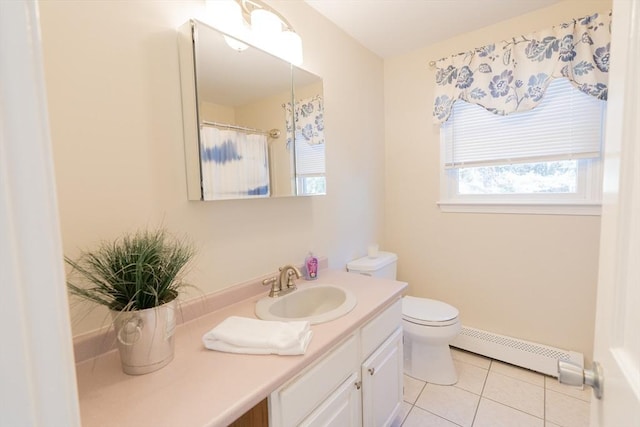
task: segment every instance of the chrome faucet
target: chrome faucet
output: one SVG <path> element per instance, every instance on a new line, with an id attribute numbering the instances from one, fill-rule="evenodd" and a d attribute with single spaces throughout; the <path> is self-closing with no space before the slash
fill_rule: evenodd
<path id="1" fill-rule="evenodd" d="M 269 293 L 269 297 L 276 297 L 284 295 L 296 289 L 295 278 L 300 278 L 302 275 L 298 268 L 292 265 L 286 265 L 279 268 L 280 275 L 263 280 L 263 285 L 270 285 L 271 289 Z"/>

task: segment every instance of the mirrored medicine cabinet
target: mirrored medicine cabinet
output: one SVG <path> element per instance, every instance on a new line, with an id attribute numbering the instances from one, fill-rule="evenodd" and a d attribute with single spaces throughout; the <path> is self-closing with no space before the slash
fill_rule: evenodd
<path id="1" fill-rule="evenodd" d="M 243 43 L 197 20 L 191 20 L 178 28 L 183 118 L 188 194 L 189 200 L 220 200 L 325 194 L 326 183 L 323 108 L 323 86 L 321 78 L 257 48 Z"/>

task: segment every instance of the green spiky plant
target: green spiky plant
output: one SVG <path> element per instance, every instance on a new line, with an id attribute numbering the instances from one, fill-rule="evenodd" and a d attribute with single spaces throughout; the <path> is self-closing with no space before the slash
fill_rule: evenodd
<path id="1" fill-rule="evenodd" d="M 164 229 L 144 231 L 122 237 L 113 242 L 104 242 L 94 251 L 88 251 L 81 254 L 76 262 L 65 255 L 65 260 L 73 269 L 67 279 L 68 288 L 71 294 L 104 306 L 115 311 L 134 311 L 156 307 L 171 301 L 177 297 L 181 288 L 186 286 L 181 277 L 184 268 L 195 253 L 191 245 L 170 237 Z M 75 276 L 82 278 L 84 286 L 74 281 Z"/>

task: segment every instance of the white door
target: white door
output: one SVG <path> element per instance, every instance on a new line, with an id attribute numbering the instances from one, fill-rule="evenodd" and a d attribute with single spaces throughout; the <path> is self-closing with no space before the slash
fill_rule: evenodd
<path id="1" fill-rule="evenodd" d="M 612 54 L 612 66 L 610 71 L 605 152 L 605 168 L 599 275 L 594 359 L 602 365 L 604 379 L 602 400 L 592 399 L 591 427 L 640 427 L 640 139 L 640 82 L 640 0 L 613 0 Z"/>

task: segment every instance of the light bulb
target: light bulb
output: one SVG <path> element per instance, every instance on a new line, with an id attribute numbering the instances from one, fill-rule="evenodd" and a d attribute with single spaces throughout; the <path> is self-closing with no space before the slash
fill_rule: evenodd
<path id="1" fill-rule="evenodd" d="M 302 42 L 300 36 L 295 32 L 287 30 L 281 33 L 278 41 L 279 47 L 278 49 L 280 52 L 279 56 L 285 59 L 295 65 L 301 65 L 303 61 L 303 57 Z"/>
<path id="2" fill-rule="evenodd" d="M 210 17 L 211 22 L 213 26 L 222 31 L 231 34 L 236 34 L 241 31 L 244 25 L 243 22 L 241 7 L 235 0 L 207 0 L 206 5 L 207 13 Z"/>
<path id="3" fill-rule="evenodd" d="M 251 12 L 251 24 L 252 30 L 258 37 L 275 38 L 280 34 L 282 29 L 282 23 L 279 17 L 268 10 L 262 9 L 256 9 Z"/>
<path id="4" fill-rule="evenodd" d="M 246 50 L 249 46 L 246 44 L 232 37 L 224 35 L 224 39 L 228 46 L 235 50 L 240 52 Z"/>

